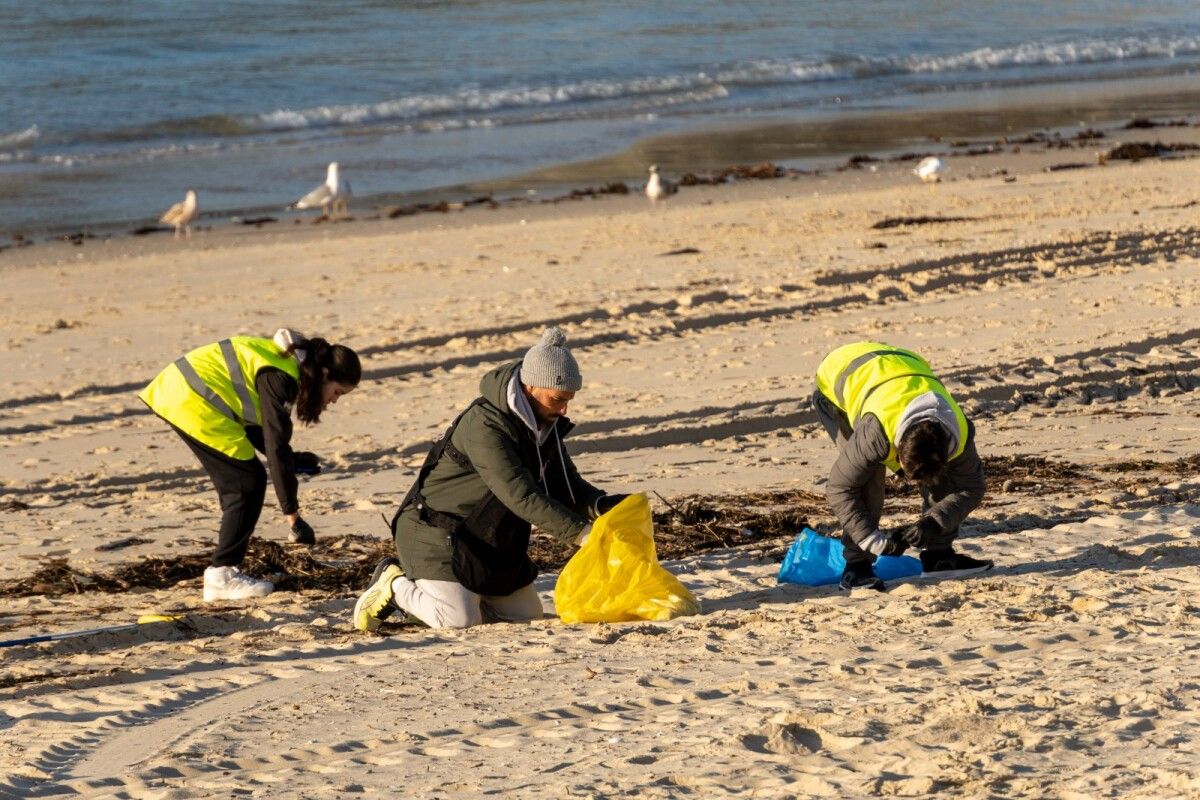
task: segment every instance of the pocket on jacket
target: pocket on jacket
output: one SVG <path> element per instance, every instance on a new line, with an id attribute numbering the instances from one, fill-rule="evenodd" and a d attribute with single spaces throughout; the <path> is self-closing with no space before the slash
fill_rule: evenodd
<path id="1" fill-rule="evenodd" d="M 397 554 L 406 575 L 410 580 L 422 580 L 457 581 L 452 567 L 452 548 L 446 531 L 425 524 L 406 512 L 397 520 L 395 543 Z"/>

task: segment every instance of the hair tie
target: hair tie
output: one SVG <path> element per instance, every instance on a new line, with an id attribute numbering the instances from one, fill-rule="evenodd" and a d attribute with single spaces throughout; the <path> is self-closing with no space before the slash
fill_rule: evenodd
<path id="1" fill-rule="evenodd" d="M 299 344 L 306 341 L 304 336 L 298 332 L 285 328 L 280 328 L 275 333 L 273 337 L 274 342 L 284 353 L 291 352 L 298 363 L 303 363 L 307 355 L 307 348 Z"/>

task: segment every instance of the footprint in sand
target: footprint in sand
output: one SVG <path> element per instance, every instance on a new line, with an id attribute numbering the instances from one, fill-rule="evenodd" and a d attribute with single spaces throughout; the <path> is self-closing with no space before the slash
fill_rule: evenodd
<path id="1" fill-rule="evenodd" d="M 859 721 L 842 718 L 835 715 L 800 715 L 781 711 L 769 718 L 759 733 L 744 736 L 742 740 L 744 746 L 753 751 L 790 755 L 803 755 L 822 752 L 834 753 L 862 746 L 877 738 L 879 725 L 872 721 Z"/>

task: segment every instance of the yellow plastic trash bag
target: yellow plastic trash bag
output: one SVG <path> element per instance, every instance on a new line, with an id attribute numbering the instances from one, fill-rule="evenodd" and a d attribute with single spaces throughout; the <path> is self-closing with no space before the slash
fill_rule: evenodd
<path id="1" fill-rule="evenodd" d="M 699 613 L 701 604 L 676 578 L 658 563 L 654 543 L 651 511 L 645 494 L 636 494 L 629 497 L 594 522 L 590 535 L 580 549 L 563 568 L 555 587 L 555 605 L 559 616 L 564 623 L 626 621 L 642 619 L 659 621 Z"/>

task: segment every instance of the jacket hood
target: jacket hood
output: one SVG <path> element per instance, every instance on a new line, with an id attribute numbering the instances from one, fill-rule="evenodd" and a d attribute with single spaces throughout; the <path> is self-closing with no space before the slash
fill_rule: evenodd
<path id="1" fill-rule="evenodd" d="M 487 373 L 481 378 L 479 386 L 480 394 L 484 399 L 505 413 L 510 412 L 507 396 L 508 386 L 512 378 L 518 371 L 522 362 L 518 360 L 493 369 Z"/>
<path id="2" fill-rule="evenodd" d="M 899 442 L 908 428 L 921 421 L 930 420 L 939 423 L 949 434 L 948 455 L 954 453 L 958 447 L 959 432 L 957 418 L 952 407 L 943 397 L 935 392 L 930 391 L 922 394 L 913 399 L 904 410 L 895 432 L 895 441 Z"/>

